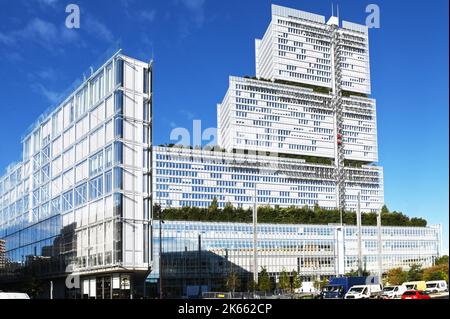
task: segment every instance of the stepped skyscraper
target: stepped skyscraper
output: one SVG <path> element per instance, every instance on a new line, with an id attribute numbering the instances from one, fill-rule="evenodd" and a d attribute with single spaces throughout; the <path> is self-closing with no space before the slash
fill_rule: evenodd
<path id="1" fill-rule="evenodd" d="M 340 23 L 337 17 L 332 17 L 326 22 L 325 17 L 293 9 L 273 5 L 271 22 L 262 39 L 255 41 L 256 77 L 230 77 L 228 90 L 222 102 L 217 106 L 218 136 L 219 146 L 225 149 L 226 153 L 161 148 L 154 151 L 155 161 L 156 195 L 163 207 L 199 206 L 207 207 L 215 196 L 222 207 L 228 202 L 238 207 L 252 207 L 256 191 L 258 205 L 301 206 L 311 206 L 318 205 L 327 209 L 356 210 L 358 193 L 361 195 L 361 208 L 363 212 L 379 212 L 384 202 L 383 179 L 383 169 L 373 164 L 378 160 L 376 109 L 376 101 L 371 98 L 368 27 L 344 21 Z"/>

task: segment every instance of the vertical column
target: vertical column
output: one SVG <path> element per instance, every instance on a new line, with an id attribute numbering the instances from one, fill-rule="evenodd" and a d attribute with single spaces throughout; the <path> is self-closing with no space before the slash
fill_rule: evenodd
<path id="1" fill-rule="evenodd" d="M 330 25 L 331 39 L 332 37 L 331 45 L 333 80 L 333 102 L 332 100 L 335 116 L 335 135 L 336 139 L 335 156 L 335 168 L 336 190 L 337 207 L 341 212 L 341 226 L 342 224 L 342 213 L 345 208 L 345 176 L 344 159 L 345 153 L 343 141 L 343 110 L 341 78 L 342 78 L 340 44 L 340 37 L 338 25 L 333 24 Z"/>

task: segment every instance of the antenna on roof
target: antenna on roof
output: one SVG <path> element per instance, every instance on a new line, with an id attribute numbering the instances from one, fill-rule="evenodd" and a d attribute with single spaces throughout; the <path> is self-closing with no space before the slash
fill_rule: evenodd
<path id="1" fill-rule="evenodd" d="M 334 16 L 334 7 L 332 2 L 331 5 L 332 16 Z"/>
<path id="2" fill-rule="evenodd" d="M 339 6 L 337 3 L 337 16 L 339 22 Z"/>

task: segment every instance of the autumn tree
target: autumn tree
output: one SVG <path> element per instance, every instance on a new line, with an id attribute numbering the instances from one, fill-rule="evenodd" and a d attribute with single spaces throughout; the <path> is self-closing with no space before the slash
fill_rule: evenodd
<path id="1" fill-rule="evenodd" d="M 421 265 L 417 264 L 412 264 L 407 274 L 407 281 L 421 281 L 423 278 L 423 270 Z"/>
<path id="2" fill-rule="evenodd" d="M 408 277 L 408 273 L 405 271 L 400 267 L 396 268 L 393 268 L 388 271 L 386 276 L 386 280 L 389 285 L 400 285 L 407 281 Z"/>

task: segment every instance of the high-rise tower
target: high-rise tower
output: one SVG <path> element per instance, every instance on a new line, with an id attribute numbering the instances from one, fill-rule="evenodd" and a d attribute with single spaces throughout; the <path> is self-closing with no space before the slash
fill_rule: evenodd
<path id="1" fill-rule="evenodd" d="M 293 9 L 272 5 L 272 19 L 262 39 L 257 39 L 255 43 L 256 55 L 256 77 L 240 79 L 230 78 L 230 87 L 222 103 L 218 105 L 218 114 L 219 144 L 228 150 L 252 150 L 273 153 L 283 156 L 305 158 L 320 158 L 334 166 L 334 175 L 336 186 L 336 207 L 347 210 L 346 199 L 356 200 L 357 193 L 353 192 L 347 194 L 346 189 L 354 168 L 376 162 L 378 158 L 376 114 L 376 102 L 368 96 L 371 92 L 368 30 L 366 26 L 343 21 L 341 25 L 338 18 L 333 16 L 326 22 L 325 17 Z M 371 173 L 367 172 L 358 178 L 360 183 L 368 183 Z"/>

